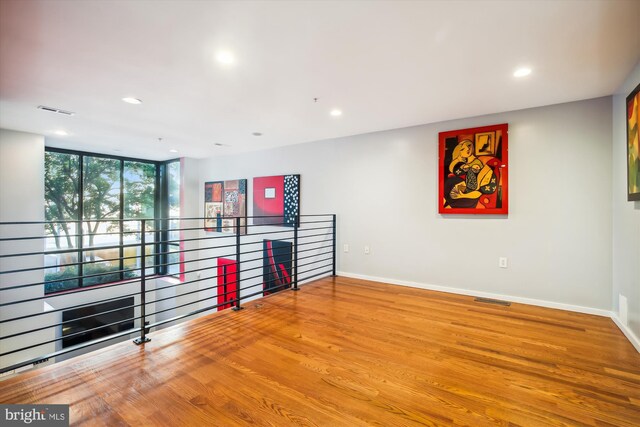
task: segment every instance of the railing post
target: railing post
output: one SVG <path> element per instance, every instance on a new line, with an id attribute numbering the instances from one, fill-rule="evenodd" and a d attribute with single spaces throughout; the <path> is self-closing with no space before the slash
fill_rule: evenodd
<path id="1" fill-rule="evenodd" d="M 241 238 L 241 220 L 240 216 L 235 218 L 236 242 L 236 300 L 235 305 L 231 310 L 238 311 L 242 309 L 240 305 L 240 295 L 241 289 L 240 282 L 241 266 L 240 262 Z"/>
<path id="2" fill-rule="evenodd" d="M 333 224 L 332 222 L 333 227 L 332 242 L 333 246 L 332 257 L 333 257 L 332 262 L 332 276 L 336 277 L 336 214 L 332 214 L 333 220 Z"/>
<path id="3" fill-rule="evenodd" d="M 148 331 L 146 327 L 146 306 L 145 308 L 146 300 L 146 238 L 145 234 L 146 230 L 146 220 L 142 219 L 141 222 L 141 260 L 140 264 L 141 268 L 140 279 L 140 296 L 141 306 L 140 304 L 141 312 L 141 336 L 133 341 L 133 342 L 138 345 L 152 340 L 146 336 Z"/>
<path id="4" fill-rule="evenodd" d="M 299 291 L 298 282 L 298 229 L 300 222 L 300 218 L 297 214 L 294 221 L 294 233 L 293 258 L 292 263 L 293 261 L 293 291 Z"/>

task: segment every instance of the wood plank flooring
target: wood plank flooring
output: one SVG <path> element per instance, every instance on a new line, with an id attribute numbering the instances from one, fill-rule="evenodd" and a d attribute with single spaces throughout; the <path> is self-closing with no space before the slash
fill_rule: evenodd
<path id="1" fill-rule="evenodd" d="M 522 426 L 640 426 L 640 356 L 609 318 L 516 304 L 506 307 L 475 302 L 470 297 L 337 277 L 324 279 L 303 286 L 299 292 L 287 291 L 250 303 L 240 312 L 224 311 L 151 334 L 152 341 L 140 347 L 127 342 L 0 382 L 0 403 L 70 403 L 72 425 L 256 426 L 311 425 L 324 426 L 499 425 Z"/>

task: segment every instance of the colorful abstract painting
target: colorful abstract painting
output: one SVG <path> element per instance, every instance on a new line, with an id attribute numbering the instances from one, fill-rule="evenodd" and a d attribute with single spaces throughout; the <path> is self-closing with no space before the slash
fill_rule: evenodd
<path id="1" fill-rule="evenodd" d="M 638 123 L 640 107 L 640 83 L 626 99 L 627 115 L 627 156 L 628 178 L 628 201 L 635 201 L 640 200 L 640 139 Z"/>
<path id="2" fill-rule="evenodd" d="M 246 195 L 247 179 L 209 182 L 205 182 L 205 231 L 235 233 L 235 224 L 236 218 L 240 218 L 240 234 L 246 234 L 246 207 L 247 199 Z"/>
<path id="3" fill-rule="evenodd" d="M 279 175 L 281 176 L 259 177 L 253 179 L 253 206 L 254 224 L 259 225 L 277 225 L 293 227 L 296 223 L 296 219 L 300 211 L 300 175 Z"/>
<path id="4" fill-rule="evenodd" d="M 508 123 L 489 126 L 443 132 L 439 133 L 439 214 L 508 214 Z"/>
<path id="5" fill-rule="evenodd" d="M 217 258 L 217 297 L 218 311 L 220 311 L 232 307 L 237 297 L 237 268 L 235 260 L 224 258 Z"/>
<path id="6" fill-rule="evenodd" d="M 291 287 L 292 263 L 292 242 L 276 240 L 269 240 L 265 239 L 263 242 L 263 294 L 266 295 Z"/>

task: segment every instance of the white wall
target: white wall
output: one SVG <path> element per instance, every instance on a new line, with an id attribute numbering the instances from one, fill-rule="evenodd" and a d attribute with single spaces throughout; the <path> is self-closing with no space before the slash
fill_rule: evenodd
<path id="1" fill-rule="evenodd" d="M 252 212 L 252 177 L 294 173 L 301 174 L 301 208 L 303 214 L 338 213 L 338 249 L 346 242 L 352 247 L 349 253 L 339 252 L 338 269 L 343 272 L 399 281 L 479 292 L 486 292 L 604 310 L 611 309 L 612 245 L 610 190 L 612 177 L 611 133 L 612 129 L 611 97 L 597 99 L 354 136 L 238 155 L 214 157 L 200 161 L 200 189 L 205 181 L 249 178 L 249 216 Z M 510 214 L 506 216 L 444 216 L 437 213 L 437 182 L 438 131 L 509 122 L 510 196 Z M 498 269 L 499 256 L 509 257 L 509 269 Z M 371 255 L 363 255 L 364 244 L 371 247 Z"/>
<path id="2" fill-rule="evenodd" d="M 636 336 L 640 338 L 640 201 L 631 202 L 627 200 L 626 103 L 626 97 L 640 82 L 640 62 L 617 91 L 613 98 L 613 173 L 612 192 L 613 214 L 613 282 L 612 293 L 613 309 L 620 317 L 619 295 L 626 297 L 628 308 L 627 325 Z"/>
<path id="3" fill-rule="evenodd" d="M 31 221 L 44 221 L 44 137 L 39 135 L 0 129 L 0 222 Z M 55 328 L 49 328 L 44 330 L 27 334 L 19 337 L 0 340 L 0 353 L 54 339 L 55 335 Z M 14 321 L 0 324 L 0 337 L 30 330 L 54 322 L 55 316 L 47 314 L 23 321 Z M 0 255 L 21 253 L 42 252 L 45 244 L 42 239 L 17 241 L 0 241 Z M 18 285 L 43 282 L 43 269 L 18 273 L 0 274 L 0 288 Z M 43 255 L 0 258 L 0 271 L 4 272 L 32 267 L 43 267 Z M 0 308 L 0 320 L 6 320 L 29 313 L 43 313 L 43 301 L 35 301 L 7 306 Z M 25 225 L 18 227 L 0 224 L 0 234 L 3 238 L 32 236 L 36 237 L 45 235 L 43 224 Z M 52 343 L 0 358 L 0 366 L 6 366 L 54 351 L 56 345 Z M 11 301 L 42 297 L 44 293 L 43 286 L 35 286 L 0 292 L 0 302 L 6 303 Z"/>

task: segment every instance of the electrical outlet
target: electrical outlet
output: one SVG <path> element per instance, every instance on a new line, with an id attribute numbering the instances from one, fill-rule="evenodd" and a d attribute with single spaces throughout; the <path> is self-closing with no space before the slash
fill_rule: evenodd
<path id="1" fill-rule="evenodd" d="M 343 244 L 343 252 L 348 253 L 349 251 L 349 244 L 345 244 L 347 243 Z"/>
<path id="2" fill-rule="evenodd" d="M 365 247 L 364 245 L 364 254 L 368 255 L 369 253 L 370 255 L 370 248 L 367 244 Z"/>
<path id="3" fill-rule="evenodd" d="M 499 257 L 499 267 L 504 269 L 508 268 L 508 259 L 505 257 Z"/>

